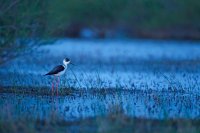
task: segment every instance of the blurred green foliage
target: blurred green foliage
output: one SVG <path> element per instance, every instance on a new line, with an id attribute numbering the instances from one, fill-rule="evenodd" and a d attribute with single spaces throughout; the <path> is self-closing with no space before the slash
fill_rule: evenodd
<path id="1" fill-rule="evenodd" d="M 65 28 L 72 23 L 81 23 L 88 26 L 114 26 L 121 25 L 126 26 L 130 28 L 147 29 L 175 29 L 173 28 L 179 29 L 183 28 L 195 30 L 200 30 L 200 0 L 183 0 L 179 1 L 173 0 L 52 0 L 49 4 L 48 9 L 49 13 L 48 20 L 50 20 L 48 24 L 48 29 L 54 32 L 56 30 Z"/>
<path id="2" fill-rule="evenodd" d="M 33 37 L 38 37 L 38 35 L 41 35 L 44 30 L 45 24 L 46 2 L 46 1 L 37 0 L 31 1 L 33 0 L 1 0 L 0 9 L 0 63 L 9 58 L 16 56 L 19 50 L 23 49 L 24 47 L 28 42 L 27 40 L 29 40 Z"/>
<path id="3" fill-rule="evenodd" d="M 179 33 L 183 31 L 187 34 L 195 33 L 198 39 L 200 31 L 200 0 L 180 0 L 182 1 L 174 0 L 50 0 L 52 1 L 44 0 L 1 0 L 0 9 L 0 53 L 1 61 L 3 56 L 7 56 L 5 50 L 9 51 L 9 48 L 19 48 L 16 42 L 16 39 L 21 40 L 29 38 L 43 37 L 43 35 L 50 36 L 66 36 L 65 32 L 77 27 L 81 28 L 86 27 L 102 29 L 115 29 L 119 27 L 123 27 L 132 33 L 136 31 L 143 31 L 145 32 L 149 30 L 154 34 L 156 30 L 165 31 L 171 31 Z M 23 41 L 18 43 L 19 44 L 25 43 Z"/>
<path id="4" fill-rule="evenodd" d="M 65 30 L 74 23 L 77 23 L 89 27 L 107 27 L 124 26 L 134 30 L 135 29 L 179 29 L 200 30 L 200 0 L 184 0 L 180 1 L 170 0 L 53 0 L 49 1 L 45 0 L 34 0 L 36 1 L 28 0 L 1 0 L 0 11 L 0 36 L 5 39 L 6 45 L 8 45 L 6 41 L 17 37 L 24 37 L 37 36 L 42 34 L 40 33 L 46 33 L 46 35 L 52 35 L 53 33 Z"/>

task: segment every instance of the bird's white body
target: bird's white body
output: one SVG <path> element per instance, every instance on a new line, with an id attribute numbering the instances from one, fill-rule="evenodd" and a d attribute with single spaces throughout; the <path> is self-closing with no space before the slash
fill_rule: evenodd
<path id="1" fill-rule="evenodd" d="M 64 70 L 60 72 L 59 71 L 56 75 L 55 73 L 54 76 L 59 76 L 63 75 L 66 71 L 67 70 L 67 66 L 70 62 L 71 61 L 66 61 L 64 58 L 63 63 L 63 65 L 62 65 L 64 68 Z"/>
<path id="2" fill-rule="evenodd" d="M 49 72 L 46 74 L 44 75 L 51 75 L 56 76 L 60 76 L 64 74 L 66 72 L 67 66 L 70 62 L 71 61 L 67 58 L 63 60 L 63 65 L 59 65 L 55 67 Z"/>
<path id="3" fill-rule="evenodd" d="M 52 75 L 58 77 L 57 84 L 57 95 L 58 93 L 58 85 L 60 81 L 60 77 L 59 76 L 63 75 L 66 71 L 67 70 L 67 66 L 70 62 L 71 61 L 67 58 L 66 57 L 63 61 L 63 65 L 59 65 L 55 67 L 49 72 L 46 74 L 44 75 Z M 54 80 L 52 83 L 52 94 L 53 96 L 54 86 Z M 55 78 L 54 79 L 55 81 Z"/>
<path id="4" fill-rule="evenodd" d="M 56 74 L 53 75 L 55 76 L 59 76 L 63 75 L 66 71 L 67 70 L 67 66 L 63 65 L 64 66 L 64 70 Z"/>

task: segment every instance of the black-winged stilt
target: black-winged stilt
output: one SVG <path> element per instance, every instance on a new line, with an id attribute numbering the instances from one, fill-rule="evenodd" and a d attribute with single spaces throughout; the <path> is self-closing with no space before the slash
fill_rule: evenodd
<path id="1" fill-rule="evenodd" d="M 53 75 L 54 77 L 54 79 L 52 83 L 52 94 L 54 90 L 54 81 L 56 77 L 58 77 L 57 84 L 57 95 L 58 93 L 58 85 L 60 81 L 60 76 L 64 74 L 67 68 L 67 66 L 70 62 L 71 61 L 67 58 L 66 57 L 63 61 L 63 65 L 59 65 L 55 67 L 49 72 L 46 74 L 44 75 Z"/>

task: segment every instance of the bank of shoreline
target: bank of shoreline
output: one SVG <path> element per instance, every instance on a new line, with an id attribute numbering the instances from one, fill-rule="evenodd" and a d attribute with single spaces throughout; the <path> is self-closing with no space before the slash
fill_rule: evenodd
<path id="1" fill-rule="evenodd" d="M 136 118 L 128 117 L 121 112 L 114 112 L 116 113 L 111 113 L 107 116 L 101 116 L 82 119 L 74 121 L 69 121 L 63 120 L 59 118 L 54 115 L 48 120 L 39 120 L 41 119 L 34 120 L 30 119 L 22 118 L 19 120 L 14 120 L 10 119 L 2 120 L 1 118 L 0 125 L 0 132 L 2 133 L 6 133 L 10 132 L 15 133 L 32 132 L 45 133 L 50 131 L 53 132 L 81 132 L 85 133 L 92 132 L 94 133 L 99 132 L 139 132 L 152 133 L 161 132 L 166 133 L 170 132 L 177 133 L 189 133 L 187 132 L 194 133 L 199 133 L 200 129 L 199 124 L 200 124 L 200 120 L 196 119 L 172 119 L 160 120 L 154 119 Z"/>

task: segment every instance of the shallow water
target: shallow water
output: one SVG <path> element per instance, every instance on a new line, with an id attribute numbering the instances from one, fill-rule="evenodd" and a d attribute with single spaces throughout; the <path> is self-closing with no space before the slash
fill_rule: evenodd
<path id="1" fill-rule="evenodd" d="M 165 119 L 172 118 L 200 118 L 200 107 L 199 103 L 200 97 L 194 95 L 175 93 L 157 93 L 125 92 L 115 93 L 109 94 L 89 94 L 64 96 L 35 96 L 25 95 L 5 94 L 1 94 L 0 105 L 4 107 L 1 111 L 1 116 L 6 117 L 18 118 L 23 117 L 44 119 L 48 119 L 54 116 L 67 120 L 74 120 L 82 118 L 105 115 L 111 113 L 115 113 L 119 110 L 128 116 L 132 117 L 147 118 Z"/>
<path id="2" fill-rule="evenodd" d="M 86 91 L 91 90 L 112 89 L 136 91 L 134 90 L 143 90 L 144 92 L 136 93 L 123 91 L 119 93 L 114 91 L 112 94 L 94 94 L 86 93 L 82 96 L 76 95 L 54 97 L 48 96 L 43 96 L 7 94 L 0 94 L 1 106 L 5 113 L 8 113 L 5 109 L 9 108 L 11 116 L 16 117 L 26 115 L 32 117 L 44 118 L 49 117 L 51 113 L 56 111 L 56 114 L 69 120 L 86 117 L 108 114 L 113 108 L 120 107 L 127 116 L 154 118 L 200 118 L 200 104 L 199 100 L 200 92 L 200 76 L 200 42 L 180 41 L 164 41 L 142 40 L 79 40 L 63 39 L 49 45 L 45 45 L 33 50 L 32 52 L 19 57 L 0 66 L 0 84 L 1 88 L 6 87 L 20 87 L 24 88 L 45 87 L 51 88 L 52 77 L 42 76 L 57 64 L 61 64 L 63 58 L 68 57 L 76 66 L 69 65 L 67 73 L 61 77 L 61 82 L 59 87 L 64 89 L 73 88 Z M 156 93 L 145 93 L 145 90 L 151 90 Z M 6 114 L 3 116 L 10 115 Z"/>

